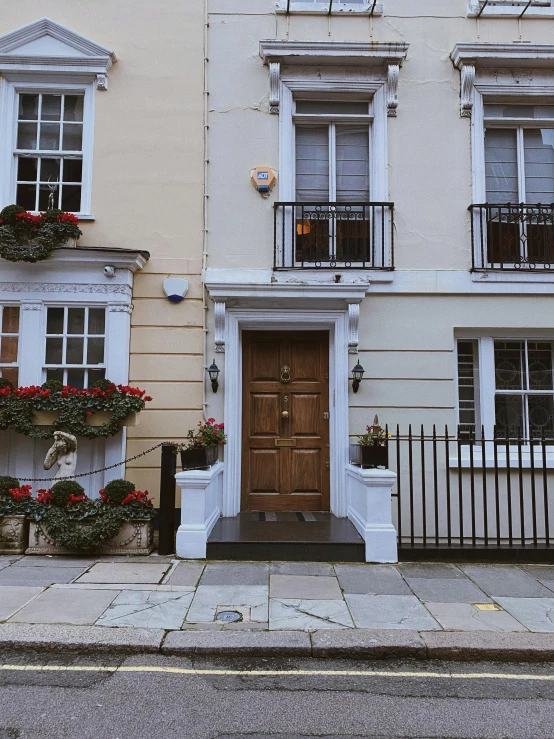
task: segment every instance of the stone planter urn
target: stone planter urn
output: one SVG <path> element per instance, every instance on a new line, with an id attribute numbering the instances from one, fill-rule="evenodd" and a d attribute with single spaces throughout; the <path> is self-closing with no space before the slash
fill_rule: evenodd
<path id="1" fill-rule="evenodd" d="M 29 523 L 25 515 L 4 515 L 0 520 L 0 554 L 6 555 L 15 554 L 23 554 L 27 548 L 29 533 Z"/>
<path id="2" fill-rule="evenodd" d="M 105 545 L 97 550 L 77 551 L 72 551 L 56 544 L 54 540 L 50 538 L 42 527 L 40 522 L 30 520 L 29 537 L 29 545 L 25 552 L 27 554 L 60 555 L 84 555 L 92 554 L 121 555 L 147 555 L 151 553 L 154 547 L 153 540 L 153 524 L 152 520 L 137 519 L 124 523 L 118 534 Z M 72 522 L 77 526 L 79 522 Z"/>
<path id="3" fill-rule="evenodd" d="M 111 420 L 112 414 L 110 411 L 98 411 L 87 417 L 87 424 L 94 427 L 100 427 L 107 423 Z M 121 424 L 126 427 L 130 427 L 138 425 L 140 421 L 139 413 L 130 413 Z"/>

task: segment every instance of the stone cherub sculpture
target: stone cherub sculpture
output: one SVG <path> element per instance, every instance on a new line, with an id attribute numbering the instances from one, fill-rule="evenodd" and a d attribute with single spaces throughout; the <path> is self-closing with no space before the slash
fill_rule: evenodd
<path id="1" fill-rule="evenodd" d="M 54 478 L 55 479 L 73 478 L 75 475 L 77 460 L 77 438 L 71 434 L 61 431 L 57 431 L 53 433 L 54 438 L 54 442 L 48 451 L 44 463 L 44 470 L 50 470 L 57 462 L 58 468 Z"/>

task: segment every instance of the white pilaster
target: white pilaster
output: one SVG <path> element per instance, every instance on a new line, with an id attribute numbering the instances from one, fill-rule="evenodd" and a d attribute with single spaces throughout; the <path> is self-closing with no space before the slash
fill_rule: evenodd
<path id="1" fill-rule="evenodd" d="M 177 473 L 175 477 L 177 483 L 181 490 L 181 523 L 178 530 L 176 540 L 176 553 L 178 557 L 194 559 L 206 559 L 208 536 L 221 514 L 223 487 L 222 489 L 224 463 L 218 462 L 207 470 L 187 470 Z"/>
<path id="2" fill-rule="evenodd" d="M 366 562 L 386 563 L 398 561 L 397 542 L 397 533 L 392 522 L 392 515 L 391 492 L 398 476 L 390 470 L 378 469 L 364 469 L 350 464 L 346 466 L 348 506 L 348 516 L 366 543 Z"/>

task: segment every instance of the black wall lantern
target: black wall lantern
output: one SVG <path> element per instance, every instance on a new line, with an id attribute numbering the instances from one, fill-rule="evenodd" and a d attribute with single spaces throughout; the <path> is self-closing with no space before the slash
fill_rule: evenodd
<path id="1" fill-rule="evenodd" d="M 356 393 L 358 392 L 359 386 L 364 374 L 365 370 L 361 365 L 359 361 L 358 361 L 357 365 L 353 368 L 352 373 L 353 378 L 352 385 L 353 392 Z"/>
<path id="2" fill-rule="evenodd" d="M 215 358 L 210 366 L 207 371 L 209 375 L 213 392 L 216 393 L 218 389 L 218 378 L 220 371 L 218 367 L 215 363 Z"/>

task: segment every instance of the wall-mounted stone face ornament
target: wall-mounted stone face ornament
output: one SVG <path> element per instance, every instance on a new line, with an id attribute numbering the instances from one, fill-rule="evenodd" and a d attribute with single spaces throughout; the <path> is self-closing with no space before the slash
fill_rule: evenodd
<path id="1" fill-rule="evenodd" d="M 178 303 L 182 301 L 188 292 L 189 284 L 187 280 L 180 278 L 169 278 L 163 281 L 163 290 L 169 301 L 173 303 Z"/>

